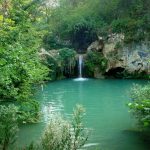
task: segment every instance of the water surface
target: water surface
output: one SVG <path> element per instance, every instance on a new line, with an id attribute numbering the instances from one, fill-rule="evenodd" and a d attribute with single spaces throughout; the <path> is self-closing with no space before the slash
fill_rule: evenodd
<path id="1" fill-rule="evenodd" d="M 143 80 L 102 80 L 91 79 L 83 81 L 65 80 L 47 83 L 42 90 L 40 87 L 37 93 L 36 98 L 38 98 L 40 102 L 43 115 L 42 122 L 38 124 L 34 125 L 27 125 L 22 127 L 19 134 L 19 142 L 23 145 L 32 141 L 38 141 L 46 124 L 48 120 L 48 116 L 53 112 L 60 112 L 66 116 L 70 116 L 71 113 L 76 104 L 82 104 L 86 108 L 86 112 L 85 121 L 86 126 L 93 129 L 88 142 L 87 143 L 87 149 L 95 150 L 95 146 L 91 145 L 97 145 L 97 150 L 148 150 L 150 145 L 147 144 L 139 133 L 134 131 L 136 126 L 134 118 L 128 113 L 128 109 L 126 105 L 129 100 L 129 91 L 131 87 L 134 83 L 142 84 L 146 84 L 147 81 Z"/>

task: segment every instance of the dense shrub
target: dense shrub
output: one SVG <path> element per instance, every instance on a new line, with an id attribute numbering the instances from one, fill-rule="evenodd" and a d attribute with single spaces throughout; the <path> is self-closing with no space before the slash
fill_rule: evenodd
<path id="1" fill-rule="evenodd" d="M 66 47 L 71 47 L 70 42 L 70 40 L 67 41 L 59 39 L 59 37 L 55 35 L 52 34 L 54 33 L 48 33 L 44 35 L 43 40 L 43 44 L 42 44 L 45 49 L 49 50 L 60 49 Z"/>
<path id="2" fill-rule="evenodd" d="M 40 107 L 38 102 L 32 99 L 31 100 L 23 101 L 25 102 L 20 102 L 18 106 L 18 112 L 17 117 L 18 115 L 18 121 L 20 124 L 25 123 L 23 124 L 28 123 L 37 123 L 39 120 L 41 114 L 40 113 Z"/>
<path id="3" fill-rule="evenodd" d="M 94 73 L 95 68 L 98 68 L 101 73 L 103 74 L 105 71 L 107 67 L 107 60 L 103 55 L 102 53 L 98 52 L 88 52 L 87 55 L 85 62 L 85 66 L 90 76 L 91 75 Z"/>
<path id="4" fill-rule="evenodd" d="M 32 0 L 22 0 L 18 1 L 16 0 L 10 1 L 12 0 L 4 1 L 6 0 L 1 0 L 0 3 L 0 61 L 0 94 L 1 100 L 8 102 L 9 101 L 13 101 L 18 103 L 19 111 L 23 114 L 29 116 L 25 118 L 30 118 L 29 115 L 30 113 L 32 119 L 34 115 L 31 111 L 35 111 L 35 107 L 37 106 L 31 98 L 33 91 L 33 85 L 41 83 L 47 79 L 49 69 L 41 62 L 38 55 L 38 51 L 42 42 L 42 38 L 44 33 L 43 30 L 39 32 L 39 26 L 35 26 L 40 23 L 36 20 L 39 16 L 35 12 L 35 7 L 39 8 L 38 3 L 34 2 L 32 4 Z M 21 106 L 25 103 L 25 108 L 30 107 L 30 112 L 24 111 L 25 109 Z M 28 107 L 27 105 L 28 102 Z"/>
<path id="5" fill-rule="evenodd" d="M 17 115 L 17 107 L 16 107 L 13 105 L 9 105 L 8 107 L 6 106 L 1 106 L 0 104 L 0 149 L 5 150 L 7 150 L 9 146 L 14 144 L 16 140 L 16 135 L 18 130 Z"/>
<path id="6" fill-rule="evenodd" d="M 44 150 L 76 150 L 80 148 L 84 145 L 88 138 L 87 129 L 84 128 L 83 123 L 84 110 L 83 107 L 79 106 L 77 106 L 73 113 L 73 117 L 71 122 L 65 120 L 61 117 L 59 117 L 53 116 L 56 118 L 52 118 L 49 123 L 46 129 L 42 138 L 42 146 Z"/>
<path id="7" fill-rule="evenodd" d="M 16 106 L 12 105 L 8 105 L 10 106 L 0 106 L 0 149 L 6 150 L 9 148 L 13 149 L 17 149 L 36 150 L 76 150 L 80 148 L 84 145 L 88 138 L 88 129 L 85 128 L 83 124 L 83 119 L 85 112 L 84 108 L 81 106 L 77 105 L 77 106 L 74 111 L 72 116 L 71 121 L 65 119 L 59 115 L 58 114 L 54 114 L 50 116 L 50 119 L 48 124 L 46 128 L 43 132 L 43 136 L 42 136 L 40 141 L 35 143 L 32 143 L 28 146 L 22 147 L 24 148 L 20 148 L 15 144 L 16 138 L 16 134 L 18 130 L 18 124 L 19 112 Z"/>
<path id="8" fill-rule="evenodd" d="M 124 33 L 125 37 L 125 42 L 127 43 L 131 43 L 132 41 L 137 42 L 139 42 L 145 39 L 146 37 L 146 36 L 143 31 L 145 31 L 140 27 L 143 26 L 144 23 L 143 20 L 138 20 L 135 18 L 124 18 L 122 19 L 114 20 L 112 23 L 113 32 L 122 33 Z"/>
<path id="9" fill-rule="evenodd" d="M 150 38 L 150 19 L 149 14 L 150 14 L 149 10 L 150 4 L 148 0 L 111 0 L 113 1 L 107 0 L 95 0 L 91 1 L 87 0 L 76 1 L 72 0 L 61 0 L 59 7 L 54 8 L 49 14 L 50 26 L 49 30 L 57 37 L 63 40 L 71 40 L 72 46 L 75 48 L 82 49 L 84 50 L 91 41 L 95 39 L 96 33 L 105 36 L 114 32 L 123 32 L 125 35 L 125 41 L 129 43 L 134 41 L 138 42 L 145 39 Z"/>
<path id="10" fill-rule="evenodd" d="M 143 86 L 136 85 L 132 88 L 131 93 L 132 103 L 131 101 L 128 105 L 131 110 L 131 111 L 138 120 L 139 121 L 139 125 L 141 125 L 141 127 L 148 128 L 150 129 L 150 84 Z"/>

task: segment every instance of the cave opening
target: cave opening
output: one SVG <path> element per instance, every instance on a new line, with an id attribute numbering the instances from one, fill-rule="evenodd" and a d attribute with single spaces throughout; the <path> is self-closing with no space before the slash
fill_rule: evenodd
<path id="1" fill-rule="evenodd" d="M 97 40 L 97 34 L 94 28 L 93 29 L 93 25 L 87 24 L 87 22 L 85 21 L 81 23 L 77 23 L 74 27 L 71 32 L 71 37 L 72 35 L 71 40 L 72 46 L 76 49 L 79 54 L 87 53 L 86 52 L 86 51 L 89 45 L 96 40 Z"/>
<path id="2" fill-rule="evenodd" d="M 104 75 L 108 77 L 119 78 L 123 78 L 125 70 L 125 68 L 121 67 L 115 67 L 117 68 L 113 68 L 107 71 Z"/>

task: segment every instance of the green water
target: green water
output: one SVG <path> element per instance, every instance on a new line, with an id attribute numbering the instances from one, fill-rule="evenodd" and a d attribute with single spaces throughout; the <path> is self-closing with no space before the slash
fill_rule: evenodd
<path id="1" fill-rule="evenodd" d="M 19 143 L 23 145 L 32 141 L 38 141 L 42 132 L 44 127 L 48 120 L 48 116 L 53 112 L 60 112 L 66 116 L 68 116 L 72 113 L 73 107 L 77 104 L 82 104 L 86 109 L 86 113 L 85 122 L 86 126 L 92 129 L 89 140 L 87 143 L 88 149 L 95 150 L 95 146 L 91 145 L 97 145 L 97 150 L 148 150 L 150 146 L 145 142 L 143 138 L 139 133 L 134 131 L 136 126 L 134 118 L 128 113 L 128 109 L 126 105 L 129 100 L 129 90 L 133 84 L 133 83 L 144 84 L 147 82 L 143 80 L 104 80 L 88 79 L 90 80 L 79 82 L 81 81 L 66 80 L 58 81 L 49 83 L 44 85 L 43 92 L 40 87 L 37 92 L 36 98 L 38 98 L 41 104 L 41 108 L 44 115 L 41 123 L 34 125 L 28 125 L 22 126 L 19 135 Z"/>

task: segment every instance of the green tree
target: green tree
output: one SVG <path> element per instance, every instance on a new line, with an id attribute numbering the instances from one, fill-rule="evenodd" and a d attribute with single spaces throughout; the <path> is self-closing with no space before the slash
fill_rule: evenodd
<path id="1" fill-rule="evenodd" d="M 7 99 L 27 100 L 31 94 L 31 88 L 33 83 L 37 83 L 41 81 L 46 78 L 48 71 L 47 67 L 42 64 L 38 56 L 38 50 L 40 46 L 42 33 L 38 32 L 37 28 L 34 27 L 32 20 L 31 9 L 25 9 L 25 6 L 29 5 L 30 1 L 7 1 L 7 7 L 8 15 L 1 15 L 0 18 L 0 72 L 1 70 L 0 79 L 0 94 L 3 99 L 9 98 Z M 6 1 L 2 1 L 2 7 L 6 3 Z"/>
<path id="2" fill-rule="evenodd" d="M 1 106 L 0 104 L 0 149 L 5 150 L 7 150 L 9 146 L 14 144 L 16 140 L 16 134 L 18 130 L 17 115 L 17 107 L 16 107 L 13 105 L 9 105 L 8 107 L 6 106 Z"/>
<path id="3" fill-rule="evenodd" d="M 49 70 L 41 61 L 38 52 L 40 48 L 42 42 L 42 38 L 45 32 L 46 31 L 39 31 L 40 25 L 39 17 L 42 13 L 37 13 L 40 6 L 38 2 L 30 0 L 18 0 L 20 1 L 14 0 L 15 1 L 7 0 L 1 0 L 0 7 L 0 53 L 0 94 L 1 100 L 10 101 L 17 101 L 19 109 L 23 115 L 24 114 L 22 109 L 22 104 L 28 104 L 26 109 L 29 109 L 29 102 L 31 106 L 28 113 L 33 111 L 31 109 L 35 110 L 39 110 L 37 102 L 31 100 L 32 93 L 33 89 L 33 84 L 38 84 L 43 82 L 44 79 L 46 81 Z M 34 113 L 37 114 L 37 112 Z M 28 111 L 23 111 L 26 112 Z M 33 117 L 33 112 L 32 115 Z"/>
<path id="4" fill-rule="evenodd" d="M 50 25 L 48 29 L 53 33 L 55 40 L 57 36 L 57 38 L 63 40 L 69 40 L 74 48 L 79 48 L 83 49 L 95 39 L 96 33 L 105 36 L 113 32 L 121 32 L 125 34 L 125 41 L 129 43 L 134 41 L 138 42 L 150 37 L 149 31 L 150 21 L 150 9 L 149 11 L 150 3 L 146 0 L 91 0 L 81 0 L 83 1 L 73 0 L 70 1 L 66 0 L 62 0 L 64 1 L 59 1 L 59 5 L 51 10 L 49 13 L 49 23 Z M 85 45 L 85 47 L 81 46 Z"/>

